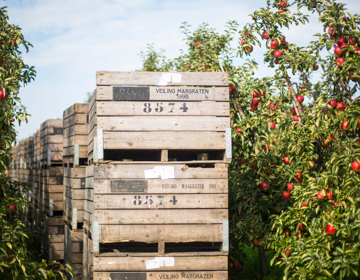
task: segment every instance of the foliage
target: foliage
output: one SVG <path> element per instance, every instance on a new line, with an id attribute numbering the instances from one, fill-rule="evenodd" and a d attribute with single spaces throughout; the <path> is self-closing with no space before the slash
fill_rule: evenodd
<path id="1" fill-rule="evenodd" d="M 165 50 L 161 49 L 158 53 L 155 49 L 154 44 L 147 44 L 147 49 L 146 53 L 142 52 L 140 54 L 141 60 L 142 58 L 143 65 L 142 69 L 139 71 L 151 71 L 156 72 L 167 71 L 172 70 L 172 65 L 171 61 L 167 61 L 165 56 L 164 54 Z"/>
<path id="2" fill-rule="evenodd" d="M 29 185 L 16 182 L 11 182 L 9 177 L 6 176 L 6 171 L 9 167 L 11 160 L 11 146 L 15 141 L 16 134 L 13 122 L 17 119 L 19 123 L 27 120 L 28 115 L 18 96 L 19 88 L 34 80 L 36 72 L 33 67 L 26 65 L 21 56 L 21 49 L 28 51 L 32 45 L 23 38 L 20 27 L 10 24 L 5 7 L 0 8 L 0 105 L 2 109 L 0 113 L 0 232 L 0 271 L 1 279 L 64 279 L 64 271 L 66 270 L 72 273 L 70 267 L 64 266 L 56 262 L 37 261 L 36 254 L 33 250 L 28 250 L 29 237 L 33 234 L 24 225 L 19 218 L 28 204 L 26 193 Z"/>

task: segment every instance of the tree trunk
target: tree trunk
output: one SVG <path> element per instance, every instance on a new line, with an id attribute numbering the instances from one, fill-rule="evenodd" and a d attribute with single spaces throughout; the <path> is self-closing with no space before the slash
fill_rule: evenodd
<path id="1" fill-rule="evenodd" d="M 258 246 L 258 250 L 261 266 L 261 271 L 263 276 L 267 275 L 268 273 L 268 269 L 266 264 L 265 251 L 263 246 Z"/>

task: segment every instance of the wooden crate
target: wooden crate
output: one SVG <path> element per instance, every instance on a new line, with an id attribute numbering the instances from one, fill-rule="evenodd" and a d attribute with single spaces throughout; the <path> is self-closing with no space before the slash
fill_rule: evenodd
<path id="1" fill-rule="evenodd" d="M 63 216 L 63 195 L 64 191 L 63 182 L 63 173 L 64 171 L 62 166 L 51 166 L 46 169 L 41 169 L 42 190 L 42 194 L 43 210 L 48 216 Z"/>
<path id="2" fill-rule="evenodd" d="M 88 149 L 88 123 L 89 103 L 82 104 L 78 103 L 73 105 L 67 109 L 63 113 L 63 125 L 64 129 L 63 148 L 63 162 L 65 167 L 69 167 L 83 165 L 87 163 Z"/>
<path id="3" fill-rule="evenodd" d="M 171 160 L 184 161 L 196 160 L 204 154 L 208 154 L 209 161 L 231 162 L 231 139 L 228 78 L 227 73 L 190 73 L 124 72 L 97 72 L 97 88 L 90 103 L 89 116 L 89 143 L 88 147 L 89 163 L 111 160 L 121 161 L 130 159 L 136 161 L 167 161 Z M 156 86 L 157 79 L 172 76 L 172 82 L 166 87 Z"/>
<path id="4" fill-rule="evenodd" d="M 82 269 L 83 257 L 83 231 L 81 230 L 71 230 L 66 224 L 65 226 L 65 235 L 64 262 L 71 265 L 74 273 L 75 273 L 75 279 L 82 279 L 82 275 L 83 267 Z"/>
<path id="5" fill-rule="evenodd" d="M 63 140 L 63 119 L 58 119 L 54 120 L 50 119 L 41 124 L 40 137 L 40 162 L 41 166 L 62 165 Z"/>
<path id="6" fill-rule="evenodd" d="M 62 216 L 50 217 L 44 214 L 44 239 L 45 257 L 49 260 L 64 260 L 64 249 L 65 235 L 64 220 Z"/>
<path id="7" fill-rule="evenodd" d="M 84 217 L 85 188 L 86 166 L 79 166 L 72 168 L 64 168 L 64 218 L 67 225 L 73 230 L 82 228 Z"/>
<path id="8" fill-rule="evenodd" d="M 34 208 L 34 229 L 37 233 L 35 240 L 37 247 L 42 256 L 44 256 L 45 250 L 44 252 L 45 246 L 44 237 L 45 237 L 44 218 L 45 215 L 39 210 L 41 209 Z"/>
<path id="9" fill-rule="evenodd" d="M 126 271 L 142 271 L 141 263 L 154 257 L 181 256 L 177 261 L 186 264 L 185 259 L 191 261 L 195 258 L 206 258 L 211 256 L 208 263 L 200 263 L 189 270 L 206 271 L 213 265 L 212 261 L 217 257 L 227 262 L 228 244 L 228 168 L 226 163 L 216 163 L 201 167 L 191 162 L 186 163 L 168 162 L 161 165 L 135 162 L 118 162 L 111 164 L 99 164 L 86 167 L 86 180 L 84 224 L 84 229 L 92 244 L 93 255 L 84 252 L 84 267 L 86 257 L 91 259 L 87 261 L 94 264 L 93 272 Z M 159 178 L 147 179 L 145 174 L 149 171 L 158 168 L 174 172 L 174 179 L 163 179 Z M 107 260 L 112 261 L 120 265 L 105 270 L 102 267 Z M 181 265 L 172 267 L 173 271 L 189 269 Z M 227 264 L 224 266 L 222 275 L 226 275 Z M 128 263 L 125 267 L 120 264 Z M 95 266 L 99 260 L 99 266 Z"/>
<path id="10" fill-rule="evenodd" d="M 190 253 L 158 255 L 157 254 L 109 253 L 96 256 L 93 251 L 93 241 L 84 233 L 84 240 L 83 273 L 84 279 L 104 280 L 113 279 L 155 280 L 162 279 L 211 279 L 224 280 L 228 279 L 227 267 L 228 265 L 227 256 L 217 255 L 206 253 L 188 254 Z"/>

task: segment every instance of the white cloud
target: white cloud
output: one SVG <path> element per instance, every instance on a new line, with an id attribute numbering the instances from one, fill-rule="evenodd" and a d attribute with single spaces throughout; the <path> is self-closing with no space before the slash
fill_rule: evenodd
<path id="1" fill-rule="evenodd" d="M 178 1 L 134 0 L 130 1 L 120 0 L 13 0 L 6 2 L 11 22 L 22 27 L 25 38 L 35 46 L 29 53 L 23 55 L 25 62 L 36 67 L 38 73 L 36 81 L 20 91 L 20 97 L 32 116 L 29 120 L 29 124 L 23 125 L 18 129 L 20 138 L 24 138 L 34 133 L 43 121 L 50 118 L 57 118 L 62 116 L 62 111 L 76 102 L 83 102 L 86 97 L 86 92 L 91 91 L 95 88 L 95 73 L 99 70 L 122 71 L 132 71 L 141 67 L 141 62 L 138 54 L 146 49 L 146 43 L 155 43 L 156 48 L 165 48 L 167 57 L 174 57 L 179 54 L 179 49 L 185 48 L 184 37 L 179 28 L 182 21 L 188 21 L 194 29 L 203 22 L 207 22 L 212 27 L 222 32 L 228 19 L 236 20 L 242 25 L 249 21 L 248 15 L 261 5 L 265 5 L 267 1 L 204 0 L 192 1 L 188 0 Z M 288 42 L 299 42 L 303 40 L 312 40 L 311 36 L 320 25 L 315 21 L 310 25 L 293 28 L 285 32 Z M 348 1 L 351 10 L 359 10 L 360 4 L 356 0 Z M 254 58 L 262 62 L 262 50 L 254 48 Z M 258 75 L 269 74 L 269 70 L 261 64 Z M 236 63 L 240 63 L 241 59 L 236 59 Z"/>

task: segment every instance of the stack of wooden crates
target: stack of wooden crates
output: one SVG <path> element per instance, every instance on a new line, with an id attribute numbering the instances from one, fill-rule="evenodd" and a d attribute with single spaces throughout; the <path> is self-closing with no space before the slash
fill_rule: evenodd
<path id="1" fill-rule="evenodd" d="M 84 224 L 84 279 L 214 279 L 227 280 L 228 230 L 228 164 L 231 159 L 231 137 L 229 107 L 228 77 L 226 73 L 210 73 L 104 72 L 97 72 L 97 89 L 90 103 L 88 159 L 90 164 L 86 169 L 86 182 Z"/>
<path id="2" fill-rule="evenodd" d="M 40 131 L 40 166 L 41 170 L 40 183 L 40 191 L 41 201 L 40 205 L 41 211 L 40 215 L 43 215 L 44 225 L 42 232 L 44 236 L 44 254 L 47 259 L 52 260 L 64 260 L 64 230 L 63 207 L 63 165 L 62 161 L 63 139 L 63 119 L 57 119 L 55 120 L 48 120 L 41 124 Z"/>
<path id="3" fill-rule="evenodd" d="M 88 142 L 88 122 L 89 104 L 75 104 L 63 112 L 63 118 L 64 136 L 63 141 L 64 187 L 64 208 L 65 230 L 65 262 L 71 265 L 75 274 L 75 280 L 82 279 L 83 239 L 83 227 L 84 211 L 85 189 L 85 175 L 87 162 L 88 150 L 87 146 Z"/>
<path id="4" fill-rule="evenodd" d="M 30 138 L 25 139 L 24 146 L 24 177 L 23 182 L 28 183 L 28 189 L 26 195 L 27 196 L 28 202 L 32 203 L 33 186 L 33 174 L 31 158 L 33 153 L 33 137 L 28 137 Z M 25 224 L 28 228 L 32 228 L 33 220 L 33 210 L 32 205 L 30 205 L 26 208 L 25 213 Z"/>

